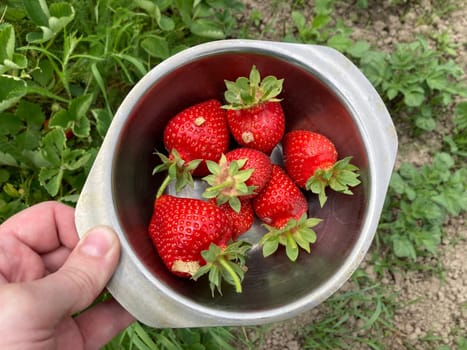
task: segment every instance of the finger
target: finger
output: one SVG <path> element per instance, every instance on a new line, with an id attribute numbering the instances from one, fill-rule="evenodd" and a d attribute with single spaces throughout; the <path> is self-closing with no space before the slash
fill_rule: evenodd
<path id="1" fill-rule="evenodd" d="M 64 264 L 72 250 L 72 249 L 62 246 L 51 252 L 41 255 L 42 260 L 46 270 L 49 273 L 55 272 Z"/>
<path id="2" fill-rule="evenodd" d="M 53 250 L 62 245 L 72 249 L 77 243 L 79 239 L 74 222 L 74 210 L 73 208 L 58 202 L 49 201 L 38 204 L 18 213 L 7 220 L 0 226 L 0 236 L 5 235 L 10 235 L 15 237 L 35 251 L 41 254 L 44 254 Z"/>
<path id="3" fill-rule="evenodd" d="M 52 323 L 57 320 L 75 313 L 84 309 L 91 304 L 104 288 L 116 267 L 119 258 L 120 248 L 118 239 L 114 231 L 107 227 L 100 226 L 90 230 L 71 253 L 62 267 L 57 271 L 39 280 L 31 282 L 31 288 L 37 300 L 42 300 L 38 305 L 38 314 L 42 314 L 45 322 Z"/>
<path id="4" fill-rule="evenodd" d="M 79 315 L 75 320 L 83 336 L 85 343 L 84 349 L 100 349 L 121 331 L 128 327 L 128 326 L 136 320 L 119 304 L 115 300 L 111 299 L 97 305 Z"/>
<path id="5" fill-rule="evenodd" d="M 44 265 L 40 256 L 29 247 L 23 243 L 19 241 L 16 237 L 8 235 L 0 235 L 0 275 L 4 278 L 0 279 L 0 284 L 11 282 L 31 281 L 43 277 L 46 272 Z"/>

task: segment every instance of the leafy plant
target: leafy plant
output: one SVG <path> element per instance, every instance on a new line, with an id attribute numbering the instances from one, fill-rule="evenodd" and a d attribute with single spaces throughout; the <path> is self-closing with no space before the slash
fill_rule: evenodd
<path id="1" fill-rule="evenodd" d="M 172 0 L 159 1 L 139 0 L 130 5 L 124 0 L 102 0 L 89 7 L 88 0 L 73 0 L 69 2 L 38 0 L 7 0 L 6 6 L 2 5 L 3 18 L 13 21 L 0 24 L 0 162 L 2 168 L 0 200 L 0 219 L 4 219 L 24 208 L 39 201 L 55 199 L 71 203 L 75 202 L 117 106 L 131 86 L 161 60 L 186 47 L 208 40 L 223 38 L 231 34 L 236 24 L 235 13 L 244 7 L 239 1 L 209 0 L 188 1 Z"/>
<path id="2" fill-rule="evenodd" d="M 420 167 L 416 167 L 410 163 L 403 163 L 398 170 L 393 174 L 381 221 L 378 230 L 379 239 L 392 247 L 392 252 L 399 258 L 409 258 L 414 260 L 419 256 L 427 253 L 436 254 L 437 248 L 441 241 L 444 221 L 448 215 L 458 216 L 467 209 L 467 168 L 454 169 L 454 160 L 448 153 L 439 153 L 434 156 L 432 164 L 426 164 Z"/>
<path id="3" fill-rule="evenodd" d="M 317 320 L 307 326 L 303 332 L 304 342 L 303 349 L 346 349 L 357 344 L 373 349 L 383 349 L 383 345 L 378 341 L 393 330 L 392 320 L 396 305 L 395 296 L 382 285 L 371 280 L 363 270 L 358 269 L 352 277 L 353 286 L 352 290 L 336 294 L 329 299 L 327 303 L 328 311 L 327 316 Z M 360 337 L 361 332 L 370 332 L 372 336 Z"/>
<path id="4" fill-rule="evenodd" d="M 146 350 L 154 349 L 167 350 L 216 350 L 220 349 L 227 350 L 234 350 L 235 348 L 230 345 L 234 337 L 228 328 L 221 327 L 201 328 L 193 329 L 189 328 L 175 329 L 156 329 L 145 326 L 139 323 L 134 323 L 103 348 L 103 350 L 118 350 L 123 349 Z"/>
<path id="5" fill-rule="evenodd" d="M 444 140 L 449 147 L 450 153 L 463 157 L 464 160 L 467 155 L 467 100 L 458 104 L 455 109 L 455 113 L 453 121 L 454 123 L 454 128 L 452 134 L 444 136 Z"/>
<path id="6" fill-rule="evenodd" d="M 383 96 L 394 114 L 405 115 L 412 122 L 414 126 L 422 130 L 429 131 L 436 129 L 436 121 L 446 108 L 453 103 L 455 96 L 467 96 L 467 88 L 461 81 L 463 70 L 451 60 L 445 61 L 440 52 L 430 49 L 425 38 L 420 38 L 414 42 L 405 44 L 398 44 L 394 53 L 390 54 L 385 54 L 381 52 L 370 51 L 361 57 L 359 64 L 362 70 Z"/>

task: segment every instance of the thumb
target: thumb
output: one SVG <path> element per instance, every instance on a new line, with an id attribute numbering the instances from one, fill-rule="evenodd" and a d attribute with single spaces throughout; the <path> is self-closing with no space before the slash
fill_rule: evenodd
<path id="1" fill-rule="evenodd" d="M 47 318 L 52 322 L 82 310 L 91 304 L 102 291 L 116 268 L 120 252 L 120 246 L 118 238 L 111 228 L 103 226 L 98 226 L 87 232 L 71 253 L 62 267 L 56 272 L 36 281 L 38 285 L 34 288 L 35 292 L 41 294 L 36 296 L 42 303 L 38 303 L 42 309 L 42 317 Z"/>

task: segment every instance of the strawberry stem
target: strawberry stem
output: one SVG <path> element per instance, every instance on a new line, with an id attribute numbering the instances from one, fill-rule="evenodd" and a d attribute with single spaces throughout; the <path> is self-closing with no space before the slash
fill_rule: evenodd
<path id="1" fill-rule="evenodd" d="M 156 195 L 156 198 L 158 198 L 163 194 L 165 190 L 172 180 L 171 176 L 169 175 L 167 175 L 159 188 Z"/>
<path id="2" fill-rule="evenodd" d="M 237 293 L 242 293 L 242 288 L 241 284 L 243 280 L 245 271 L 247 270 L 245 263 L 247 253 L 251 248 L 251 244 L 245 241 L 240 240 L 229 244 L 226 248 L 222 248 L 213 243 L 211 243 L 208 249 L 201 252 L 201 256 L 206 262 L 206 264 L 200 267 L 192 277 L 195 281 L 200 277 L 206 274 L 208 275 L 211 292 L 213 297 L 216 289 L 222 296 L 221 284 L 223 279 L 227 283 L 234 286 Z"/>
<path id="3" fill-rule="evenodd" d="M 197 159 L 186 162 L 181 156 L 176 149 L 172 149 L 168 157 L 158 151 L 154 153 L 159 156 L 161 163 L 154 168 L 153 174 L 165 171 L 167 171 L 167 176 L 162 183 L 156 194 L 156 198 L 159 198 L 163 193 L 171 181 L 174 180 L 176 192 L 178 192 L 188 184 L 194 186 L 192 175 L 192 171 L 195 170 L 202 160 Z"/>
<path id="4" fill-rule="evenodd" d="M 228 202 L 234 210 L 238 213 L 241 207 L 238 197 L 243 196 L 250 195 L 254 193 L 255 186 L 248 186 L 246 182 L 254 172 L 254 169 L 242 169 L 248 159 L 239 159 L 228 162 L 225 155 L 223 154 L 218 163 L 209 160 L 205 162 L 211 174 L 202 178 L 210 185 L 202 194 L 204 198 L 216 198 L 217 205 L 221 205 Z"/>
<path id="5" fill-rule="evenodd" d="M 219 260 L 219 262 L 228 273 L 231 279 L 233 280 L 236 292 L 239 293 L 243 292 L 242 291 L 242 289 L 241 280 L 237 274 L 232 268 L 229 262 L 222 258 L 222 259 Z"/>
<path id="6" fill-rule="evenodd" d="M 214 197 L 216 196 L 216 192 L 219 192 L 224 189 L 232 187 L 232 184 L 233 186 L 235 182 L 232 180 L 228 180 L 226 181 L 210 187 L 205 190 L 206 196 L 207 198 L 211 198 L 212 197 L 208 197 L 208 194 L 212 193 L 214 194 L 213 198 Z"/>

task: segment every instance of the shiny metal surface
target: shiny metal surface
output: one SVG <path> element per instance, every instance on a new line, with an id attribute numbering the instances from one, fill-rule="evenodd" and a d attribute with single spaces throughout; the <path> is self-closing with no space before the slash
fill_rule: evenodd
<path id="1" fill-rule="evenodd" d="M 331 295 L 350 277 L 365 255 L 374 236 L 397 152 L 397 136 L 390 117 L 382 101 L 372 86 L 351 62 L 336 51 L 325 47 L 249 40 L 224 40 L 200 45 L 182 52 L 159 64 L 136 85 L 124 100 L 116 114 L 80 197 L 76 212 L 76 223 L 80 235 L 96 224 L 105 224 L 116 228 L 122 243 L 122 254 L 119 266 L 108 286 L 114 297 L 142 322 L 155 327 L 182 327 L 263 324 L 292 317 L 319 304 Z M 226 287 L 223 295 L 212 298 L 207 284 L 177 278 L 166 270 L 146 234 L 155 194 L 163 176 L 151 176 L 152 170 L 157 161 L 154 150 L 164 151 L 161 140 L 164 125 L 175 113 L 192 104 L 210 98 L 223 99 L 224 79 L 232 80 L 241 75 L 246 76 L 254 63 L 263 76 L 271 74 L 284 79 L 283 100 L 287 130 L 304 128 L 322 132 L 336 143 L 340 158 L 352 154 L 354 163 L 361 168 L 362 185 L 356 188 L 353 196 L 331 193 L 324 209 L 320 209 L 316 197 L 308 193 L 309 215 L 322 218 L 323 222 L 316 228 L 318 239 L 310 254 L 302 251 L 297 262 L 290 263 L 283 252 L 264 259 L 256 245 L 249 256 L 243 294 L 238 294 Z M 244 236 L 254 244 L 264 232 L 259 222 Z M 280 163 L 280 147 L 273 151 L 272 159 Z M 195 188 L 194 195 L 201 190 Z"/>

